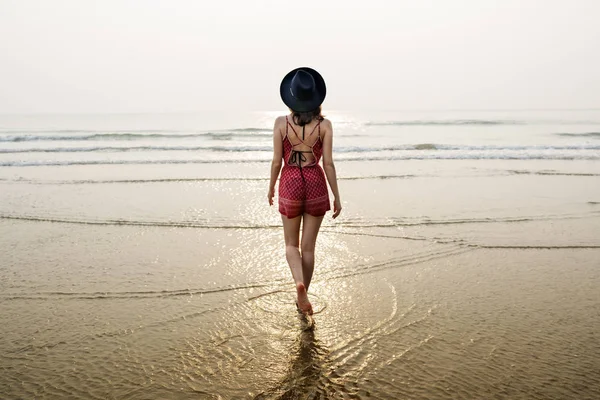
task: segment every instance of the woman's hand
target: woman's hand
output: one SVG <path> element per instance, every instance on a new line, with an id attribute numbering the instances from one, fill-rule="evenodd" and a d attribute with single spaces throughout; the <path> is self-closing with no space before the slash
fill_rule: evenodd
<path id="1" fill-rule="evenodd" d="M 270 188 L 268 192 L 267 198 L 268 196 L 269 205 L 272 206 L 273 204 L 274 192 L 274 188 Z"/>
<path id="2" fill-rule="evenodd" d="M 341 202 L 336 198 L 334 201 L 334 212 L 333 217 L 334 219 L 338 217 L 341 212 L 342 208 Z"/>

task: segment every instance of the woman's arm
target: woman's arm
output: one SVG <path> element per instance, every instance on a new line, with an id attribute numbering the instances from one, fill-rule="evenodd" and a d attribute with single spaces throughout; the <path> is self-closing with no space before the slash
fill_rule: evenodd
<path id="1" fill-rule="evenodd" d="M 282 166 L 282 154 L 283 148 L 282 137 L 280 132 L 282 119 L 285 117 L 278 117 L 275 121 L 273 132 L 273 157 L 271 165 L 271 171 L 269 188 L 268 195 L 268 200 L 270 205 L 273 205 L 273 202 L 275 186 L 277 180 Z"/>
<path id="2" fill-rule="evenodd" d="M 325 130 L 323 137 L 323 165 L 326 176 L 334 196 L 334 211 L 333 218 L 336 218 L 340 213 L 342 209 L 340 197 L 337 182 L 336 171 L 332 155 L 333 143 L 333 130 L 331 122 L 328 120 L 324 120 Z"/>

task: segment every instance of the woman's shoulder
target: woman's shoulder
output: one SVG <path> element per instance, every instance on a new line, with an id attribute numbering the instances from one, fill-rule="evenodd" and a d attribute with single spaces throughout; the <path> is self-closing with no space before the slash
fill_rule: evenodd
<path id="1" fill-rule="evenodd" d="M 332 123 L 329 119 L 325 118 L 323 118 L 320 123 L 322 127 L 330 131 L 332 131 Z"/>
<path id="2" fill-rule="evenodd" d="M 287 116 L 283 115 L 275 118 L 274 126 L 275 128 L 285 126 L 287 122 Z"/>

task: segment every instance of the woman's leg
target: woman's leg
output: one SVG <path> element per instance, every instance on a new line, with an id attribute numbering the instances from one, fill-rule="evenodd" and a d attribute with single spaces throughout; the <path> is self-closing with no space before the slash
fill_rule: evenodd
<path id="1" fill-rule="evenodd" d="M 297 295 L 297 303 L 301 311 L 312 314 L 312 307 L 308 299 L 306 292 L 306 287 L 304 283 L 303 270 L 303 264 L 299 249 L 299 235 L 302 216 L 290 219 L 283 215 L 282 217 L 286 250 L 286 258 L 296 285 Z"/>
<path id="2" fill-rule="evenodd" d="M 303 280 L 306 290 L 308 290 L 312 277 L 314 269 L 314 253 L 317 236 L 324 216 L 317 217 L 304 213 L 303 218 L 302 238 L 301 245 L 301 260 L 302 264 Z"/>

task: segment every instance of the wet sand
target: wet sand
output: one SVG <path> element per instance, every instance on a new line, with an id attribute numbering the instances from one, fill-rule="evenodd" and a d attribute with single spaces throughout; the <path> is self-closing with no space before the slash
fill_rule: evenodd
<path id="1" fill-rule="evenodd" d="M 166 399 L 303 398 L 453 398 L 594 399 L 600 397 L 600 267 L 600 191 L 595 170 L 574 165 L 561 169 L 529 165 L 490 163 L 476 170 L 453 162 L 451 169 L 432 161 L 404 163 L 402 170 L 376 165 L 366 172 L 348 162 L 339 166 L 345 210 L 339 221 L 326 220 L 317 244 L 317 265 L 310 295 L 315 311 L 313 328 L 296 313 L 293 286 L 285 260 L 279 216 L 264 200 L 266 181 L 260 177 L 264 165 L 244 170 L 247 178 L 222 179 L 194 170 L 189 180 L 169 180 L 171 171 L 137 171 L 127 176 L 139 183 L 117 183 L 119 173 L 92 174 L 93 167 L 79 176 L 23 169 L 0 173 L 0 249 L 3 255 L 0 264 L 0 398 L 162 398 Z M 172 177 L 186 175 L 181 167 Z"/>

